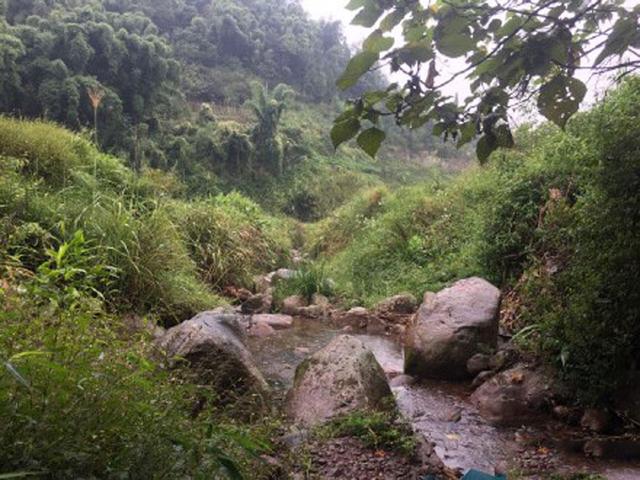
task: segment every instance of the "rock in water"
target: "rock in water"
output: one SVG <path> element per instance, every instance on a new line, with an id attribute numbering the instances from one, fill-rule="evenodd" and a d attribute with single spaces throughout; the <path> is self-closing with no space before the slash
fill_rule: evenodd
<path id="1" fill-rule="evenodd" d="M 281 311 L 283 314 L 296 316 L 301 314 L 301 310 L 309 304 L 302 295 L 294 295 L 284 299 L 282 304 Z"/>
<path id="2" fill-rule="evenodd" d="M 519 425 L 540 413 L 544 408 L 550 404 L 558 389 L 551 379 L 538 370 L 534 370 L 524 365 L 520 365 L 498 374 L 481 385 L 471 396 L 471 401 L 478 409 L 481 415 L 490 423 L 496 425 Z"/>
<path id="3" fill-rule="evenodd" d="M 500 300 L 500 291 L 488 282 L 478 277 L 457 281 L 454 285 L 435 294 L 427 292 L 423 303 L 412 320 L 406 333 L 405 358 L 405 373 L 426 378 L 457 379 L 470 377 L 467 367 L 468 360 L 476 354 L 488 349 L 495 349 L 498 341 L 498 316 Z"/>
<path id="4" fill-rule="evenodd" d="M 303 426 L 308 427 L 320 424 L 336 416 L 364 409 L 382 410 L 393 407 L 393 398 L 383 370 L 370 350 L 357 338 L 347 335 L 337 337 L 328 345 L 301 363 L 297 368 L 293 386 L 287 396 L 287 411 L 292 420 Z"/>
<path id="5" fill-rule="evenodd" d="M 158 341 L 159 347 L 165 351 L 174 366 L 182 360 L 186 360 L 202 382 L 213 386 L 221 396 L 229 395 L 257 394 L 266 399 L 269 395 L 268 385 L 255 365 L 251 355 L 244 343 L 246 334 L 241 324 L 241 316 L 233 314 L 221 314 L 213 312 L 203 312 L 193 318 L 170 329 Z"/>

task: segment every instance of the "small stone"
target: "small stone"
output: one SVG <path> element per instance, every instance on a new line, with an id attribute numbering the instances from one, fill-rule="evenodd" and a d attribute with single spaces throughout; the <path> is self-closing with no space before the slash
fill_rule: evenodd
<path id="1" fill-rule="evenodd" d="M 268 294 L 263 293 L 259 293 L 251 296 L 242 304 L 242 313 L 246 314 L 250 314 L 265 313 L 271 310 L 272 304 L 272 296 Z"/>
<path id="2" fill-rule="evenodd" d="M 299 295 L 294 295 L 296 296 L 291 296 L 284 299 L 283 304 L 281 310 L 283 314 L 297 316 L 295 315 L 300 315 L 301 308 L 302 308 L 308 305 L 306 301 L 303 297 Z"/>
<path id="3" fill-rule="evenodd" d="M 276 333 L 275 329 L 269 325 L 263 322 L 257 322 L 259 323 L 254 323 L 249 327 L 248 335 L 252 337 L 266 337 L 272 335 Z"/>
<path id="4" fill-rule="evenodd" d="M 480 372 L 475 378 L 472 383 L 472 387 L 475 388 L 479 387 L 481 385 L 494 376 L 494 372 L 490 370 Z"/>
<path id="5" fill-rule="evenodd" d="M 273 314 L 259 314 L 252 316 L 252 322 L 257 323 L 264 323 L 277 330 L 286 329 L 293 327 L 293 317 L 289 315 Z"/>
<path id="6" fill-rule="evenodd" d="M 476 376 L 481 372 L 485 371 L 490 369 L 490 358 L 487 354 L 479 353 L 472 356 L 467 362 L 467 370 L 471 375 Z"/>
<path id="7" fill-rule="evenodd" d="M 322 308 L 326 308 L 330 307 L 330 303 L 329 299 L 325 296 L 320 294 L 314 294 L 312 298 L 312 305 L 316 305 L 322 307 Z"/>
<path id="8" fill-rule="evenodd" d="M 612 419 L 611 415 L 606 410 L 591 408 L 585 411 L 581 419 L 580 424 L 582 428 L 598 433 L 603 433 L 609 429 L 611 425 Z"/>
<path id="9" fill-rule="evenodd" d="M 386 324 L 378 317 L 371 317 L 367 323 L 367 333 L 374 335 L 384 335 L 386 332 Z"/>
<path id="10" fill-rule="evenodd" d="M 415 378 L 411 376 L 402 374 L 395 377 L 389 382 L 391 388 L 396 388 L 408 386 L 415 384 Z"/>

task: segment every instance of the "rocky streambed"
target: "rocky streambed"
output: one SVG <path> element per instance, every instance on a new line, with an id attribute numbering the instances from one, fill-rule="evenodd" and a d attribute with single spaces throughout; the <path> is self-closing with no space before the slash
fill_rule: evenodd
<path id="1" fill-rule="evenodd" d="M 580 453 L 571 451 L 575 444 L 570 439 L 578 433 L 557 422 L 545 418 L 523 427 L 495 427 L 486 422 L 469 400 L 472 390 L 467 383 L 432 381 L 417 383 L 402 374 L 404 360 L 402 346 L 397 338 L 392 336 L 354 333 L 373 353 L 387 375 L 399 408 L 418 433 L 435 443 L 436 453 L 449 468 L 464 470 L 474 468 L 492 472 L 495 466 L 505 462 L 511 468 L 531 471 L 533 478 L 549 478 L 545 473 L 585 471 L 601 473 L 611 480 L 640 480 L 640 462 L 633 463 L 618 461 L 589 459 Z M 296 367 L 312 353 L 327 345 L 332 339 L 345 332 L 325 321 L 294 317 L 293 326 L 264 337 L 253 337 L 248 340 L 248 345 L 259 368 L 276 391 L 284 394 L 292 385 Z"/>
<path id="2" fill-rule="evenodd" d="M 609 412 L 572 407 L 569 393 L 533 359 L 526 359 L 499 333 L 498 314 L 501 292 L 484 280 L 471 277 L 437 293 L 426 293 L 420 307 L 411 295 L 399 295 L 382 302 L 373 312 L 359 307 L 346 312 L 332 307 L 323 296 L 308 304 L 299 297 L 287 298 L 279 308 L 286 314 L 270 314 L 270 291 L 251 297 L 236 311 L 222 310 L 205 312 L 167 331 L 157 342 L 171 363 L 185 363 L 217 391 L 245 394 L 286 411 L 291 426 L 297 431 L 312 429 L 339 415 L 365 410 L 387 410 L 390 399 L 420 439 L 418 453 L 412 461 L 380 451 L 365 453 L 358 445 L 334 440 L 308 445 L 320 472 L 315 478 L 401 478 L 414 479 L 431 470 L 452 478 L 472 468 L 487 471 L 519 472 L 520 478 L 552 478 L 554 474 L 599 473 L 612 480 L 640 479 L 640 445 L 635 434 Z"/>

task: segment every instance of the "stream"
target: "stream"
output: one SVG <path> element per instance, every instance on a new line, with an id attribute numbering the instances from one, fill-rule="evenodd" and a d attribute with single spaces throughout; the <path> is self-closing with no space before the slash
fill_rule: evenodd
<path id="1" fill-rule="evenodd" d="M 418 384 L 397 386 L 393 390 L 400 411 L 413 426 L 414 430 L 436 444 L 436 452 L 448 467 L 465 471 L 471 468 L 492 472 L 495 465 L 501 464 L 547 468 L 549 472 L 564 471 L 585 471 L 599 473 L 611 480 L 640 480 L 640 462 L 622 463 L 611 461 L 597 461 L 571 451 L 570 433 L 567 426 L 546 418 L 537 424 L 519 428 L 496 428 L 485 422 L 468 400 L 471 389 L 467 384 L 432 381 Z M 342 333 L 325 322 L 295 318 L 293 328 L 278 331 L 270 336 L 249 338 L 249 345 L 258 366 L 281 399 L 292 384 L 296 366 L 308 356 L 326 345 L 336 336 Z M 354 334 L 372 350 L 390 380 L 403 373 L 403 348 L 391 337 L 362 334 Z M 547 478 L 544 474 L 530 478 Z"/>

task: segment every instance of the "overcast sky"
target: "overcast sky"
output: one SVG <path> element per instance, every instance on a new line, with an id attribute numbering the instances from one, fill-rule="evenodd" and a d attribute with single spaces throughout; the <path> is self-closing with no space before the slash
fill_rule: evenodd
<path id="1" fill-rule="evenodd" d="M 350 44 L 357 44 L 358 46 L 367 33 L 368 29 L 349 25 L 350 22 L 354 15 L 354 12 L 349 11 L 344 8 L 349 0 L 301 0 L 302 5 L 310 14 L 314 19 L 320 19 L 341 20 L 345 28 L 345 33 Z"/>

